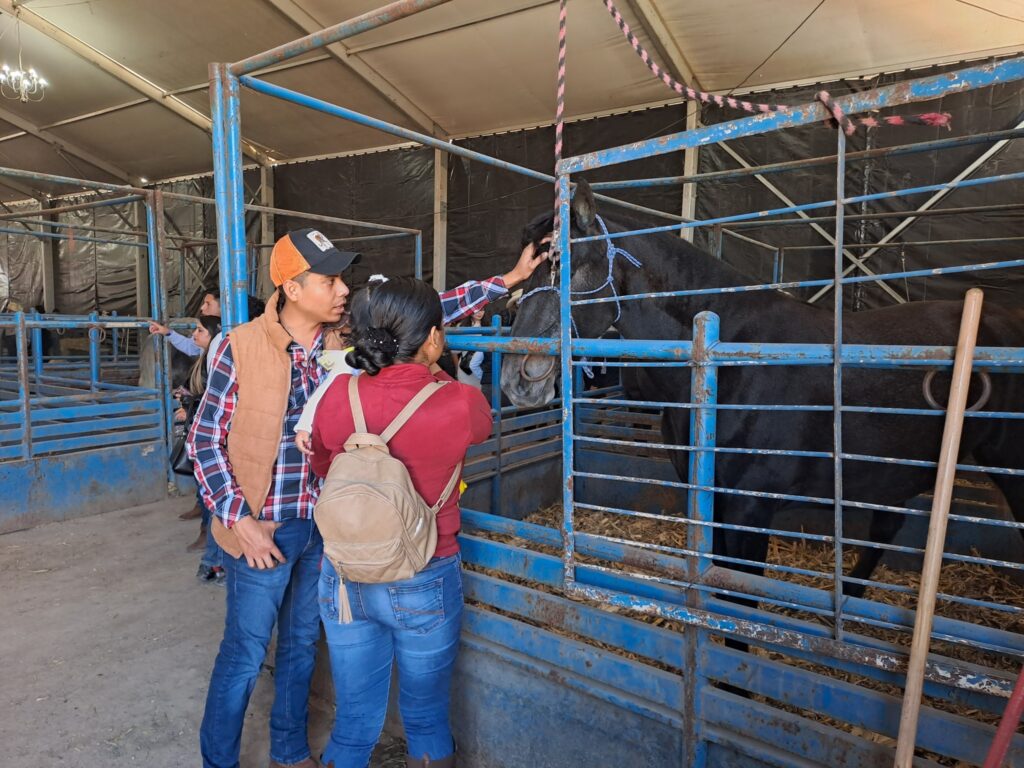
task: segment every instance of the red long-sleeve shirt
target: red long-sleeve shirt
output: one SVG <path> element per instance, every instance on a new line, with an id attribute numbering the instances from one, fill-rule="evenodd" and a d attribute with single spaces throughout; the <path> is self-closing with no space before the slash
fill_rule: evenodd
<path id="1" fill-rule="evenodd" d="M 458 463 L 462 461 L 469 446 L 485 441 L 493 428 L 489 404 L 478 389 L 454 381 L 443 372 L 433 375 L 424 365 L 411 363 L 393 365 L 383 369 L 376 376 L 360 375 L 360 396 L 368 431 L 379 434 L 422 387 L 433 380 L 444 380 L 452 382 L 431 397 L 393 438 L 389 446 L 392 455 L 404 463 L 416 489 L 428 504 L 435 504 Z M 348 394 L 350 376 L 344 375 L 335 380 L 319 404 L 313 426 L 311 468 L 319 477 L 325 477 L 334 458 L 344 450 L 344 443 L 355 430 Z M 457 489 L 437 515 L 438 540 L 435 556 L 445 557 L 456 553 L 459 549 L 456 537 L 460 529 L 459 495 Z"/>

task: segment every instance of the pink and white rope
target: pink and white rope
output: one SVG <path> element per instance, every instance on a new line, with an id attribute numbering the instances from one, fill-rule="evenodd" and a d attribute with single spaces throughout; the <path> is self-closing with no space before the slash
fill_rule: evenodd
<path id="1" fill-rule="evenodd" d="M 752 114 L 762 114 L 776 111 L 785 112 L 791 110 L 788 106 L 752 102 L 729 96 L 718 95 L 700 91 L 678 81 L 660 66 L 648 53 L 614 4 L 613 0 L 603 0 L 605 6 L 631 46 L 651 72 L 669 88 L 689 100 L 738 110 Z M 947 113 L 929 113 L 907 116 L 863 117 L 851 119 L 833 101 L 827 91 L 821 91 L 815 96 L 829 112 L 836 125 L 850 135 L 859 127 L 876 127 L 882 125 L 921 125 L 945 127 L 949 128 L 951 116 Z"/>

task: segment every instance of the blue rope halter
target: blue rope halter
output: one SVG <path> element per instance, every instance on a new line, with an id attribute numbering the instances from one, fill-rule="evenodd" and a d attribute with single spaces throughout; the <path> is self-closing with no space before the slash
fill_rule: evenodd
<path id="1" fill-rule="evenodd" d="M 609 232 L 603 220 L 599 215 L 595 217 L 605 238 L 606 248 L 607 272 L 605 281 L 595 289 L 586 291 L 572 291 L 571 294 L 575 296 L 593 295 L 607 288 L 611 289 L 612 294 L 615 298 L 616 314 L 613 324 L 621 318 L 621 303 L 613 278 L 613 271 L 616 256 L 622 256 L 635 267 L 642 267 L 642 263 L 627 251 L 615 245 L 612 240 L 607 238 Z M 558 292 L 558 288 L 554 285 L 556 272 L 552 267 L 552 280 L 551 284 L 535 288 L 523 295 L 518 302 L 520 306 L 529 297 L 544 292 Z M 576 332 L 575 324 L 573 320 L 573 331 Z"/>
<path id="2" fill-rule="evenodd" d="M 607 272 L 605 281 L 595 289 L 584 291 L 571 291 L 571 295 L 578 296 L 594 295 L 609 287 L 615 299 L 616 315 L 612 325 L 616 324 L 621 316 L 621 302 L 613 278 L 615 258 L 620 255 L 636 268 L 642 267 L 642 263 L 623 248 L 616 246 L 608 236 L 609 232 L 601 216 L 595 216 L 596 220 L 605 238 L 606 248 Z M 521 307 L 525 300 L 536 294 L 547 292 L 558 292 L 556 285 L 556 273 L 554 265 L 551 272 L 552 277 L 551 284 L 535 288 L 523 295 L 518 302 Z M 571 327 L 571 334 L 580 337 L 575 322 L 570 313 Z M 587 378 L 593 378 L 593 370 L 588 366 L 582 366 Z M 582 362 L 587 362 L 585 357 Z"/>

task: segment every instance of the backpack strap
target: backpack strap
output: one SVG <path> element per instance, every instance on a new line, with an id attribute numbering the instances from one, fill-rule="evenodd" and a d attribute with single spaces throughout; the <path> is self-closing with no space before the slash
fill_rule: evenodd
<path id="1" fill-rule="evenodd" d="M 434 382 L 426 384 L 399 413 L 391 423 L 379 435 L 384 443 L 388 443 L 426 401 L 449 382 Z M 363 431 L 365 431 L 365 422 L 363 422 Z"/>
<path id="2" fill-rule="evenodd" d="M 455 490 L 461 477 L 463 466 L 463 462 L 459 461 L 450 479 L 442 492 L 441 496 L 437 502 L 431 509 L 432 512 L 435 516 L 449 499 Z"/>
<path id="3" fill-rule="evenodd" d="M 351 376 L 349 386 L 349 399 L 354 421 L 355 433 L 367 433 L 367 428 L 364 413 L 361 403 L 358 386 L 359 377 Z"/>

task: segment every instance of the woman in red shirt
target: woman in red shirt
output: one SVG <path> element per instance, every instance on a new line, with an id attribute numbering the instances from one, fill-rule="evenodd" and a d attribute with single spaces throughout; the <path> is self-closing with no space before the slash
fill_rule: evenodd
<path id="1" fill-rule="evenodd" d="M 452 674 L 457 653 L 463 608 L 459 546 L 460 515 L 458 494 L 453 494 L 437 515 L 438 539 L 434 557 L 422 571 L 409 579 L 380 585 L 345 581 L 353 620 L 347 623 L 339 622 L 338 575 L 326 557 L 321 566 L 319 605 L 326 631 L 337 701 L 336 722 L 321 761 L 332 768 L 365 768 L 382 730 L 386 714 L 392 663 L 397 659 L 400 708 L 408 742 L 408 766 L 454 767 L 454 747 L 448 717 Z M 445 350 L 441 303 L 437 293 L 426 283 L 412 279 L 394 279 L 366 288 L 352 300 L 353 349 L 346 361 L 365 374 L 358 377 L 360 398 L 369 432 L 380 433 L 426 383 L 437 380 L 451 382 L 427 401 L 389 442 L 390 453 L 404 463 L 417 491 L 429 505 L 437 501 L 469 446 L 486 440 L 493 424 L 489 405 L 477 388 L 455 382 L 435 365 Z M 355 427 L 348 396 L 350 376 L 339 376 L 321 400 L 313 426 L 311 466 L 323 478 Z"/>

